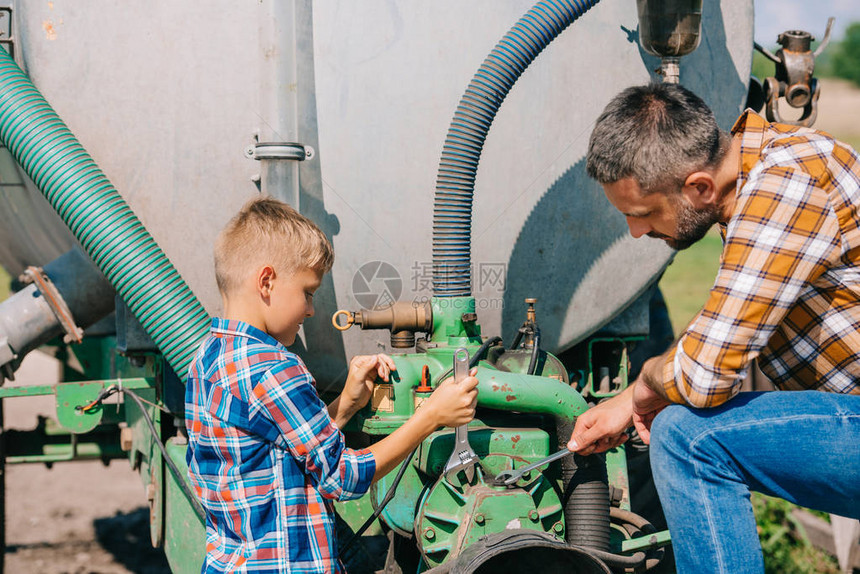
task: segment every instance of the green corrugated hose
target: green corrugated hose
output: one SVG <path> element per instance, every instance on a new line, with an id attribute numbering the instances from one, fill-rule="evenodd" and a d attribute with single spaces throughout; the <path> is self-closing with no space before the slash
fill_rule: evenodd
<path id="1" fill-rule="evenodd" d="M 129 307 L 158 346 L 177 374 L 183 379 L 200 342 L 208 330 L 209 317 L 203 307 L 143 225 L 94 161 L 32 83 L 5 50 L 0 49 L 0 140 L 9 150 L 71 230 Z"/>

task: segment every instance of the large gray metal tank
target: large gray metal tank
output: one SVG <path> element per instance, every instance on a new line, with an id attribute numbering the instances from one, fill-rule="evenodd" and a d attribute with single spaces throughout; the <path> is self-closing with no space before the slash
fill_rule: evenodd
<path id="1" fill-rule="evenodd" d="M 337 308 L 356 308 L 394 296 L 407 300 L 429 296 L 433 190 L 441 146 L 458 99 L 483 58 L 532 3 L 528 0 L 401 2 L 387 0 L 291 2 L 218 0 L 208 2 L 57 0 L 50 2 L 14 2 L 13 34 L 17 59 L 133 208 L 211 314 L 220 313 L 221 304 L 214 281 L 211 251 L 217 232 L 245 201 L 257 193 L 261 164 L 245 154 L 256 138 L 301 142 L 316 149 L 315 157 L 298 165 L 299 193 L 279 192 L 324 229 L 335 245 L 336 262 L 317 299 L 317 318 L 304 324 L 305 356 L 324 387 L 343 376 L 346 356 L 386 347 L 387 333 L 346 332 L 341 338 L 328 321 Z M 511 337 L 524 316 L 523 298 L 536 296 L 544 343 L 549 350 L 564 350 L 605 324 L 640 296 L 672 255 L 661 241 L 630 239 L 623 221 L 584 172 L 584 156 L 593 121 L 611 97 L 626 86 L 649 81 L 660 63 L 638 48 L 636 2 L 606 0 L 575 22 L 524 73 L 501 108 L 487 139 L 476 183 L 472 234 L 473 288 L 484 333 Z M 752 0 L 705 2 L 701 47 L 681 61 L 681 82 L 702 96 L 715 110 L 722 128 L 729 128 L 745 102 L 752 50 Z M 0 158 L 0 265 L 15 275 L 27 264 L 44 264 L 67 249 L 74 239 L 5 153 Z"/>

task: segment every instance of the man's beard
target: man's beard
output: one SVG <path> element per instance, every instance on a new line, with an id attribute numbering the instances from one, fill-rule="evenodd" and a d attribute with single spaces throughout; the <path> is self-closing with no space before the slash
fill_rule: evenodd
<path id="1" fill-rule="evenodd" d="M 679 198 L 675 202 L 677 217 L 677 232 L 675 238 L 652 232 L 647 235 L 651 237 L 662 239 L 672 248 L 676 250 L 685 250 L 703 238 L 711 227 L 719 221 L 720 213 L 716 207 L 708 207 L 698 211 Z"/>

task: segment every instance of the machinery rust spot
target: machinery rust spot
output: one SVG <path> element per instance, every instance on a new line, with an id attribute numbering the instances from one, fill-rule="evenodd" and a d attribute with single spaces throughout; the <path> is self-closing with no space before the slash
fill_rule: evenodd
<path id="1" fill-rule="evenodd" d="M 56 30 L 55 32 L 53 21 L 49 20 L 45 20 L 43 23 L 43 28 L 45 31 L 47 40 L 52 41 L 56 39 Z"/>
<path id="2" fill-rule="evenodd" d="M 517 397 L 514 395 L 507 395 L 506 397 L 506 401 L 509 402 L 516 400 Z"/>
<path id="3" fill-rule="evenodd" d="M 513 443 L 517 443 L 521 439 L 521 435 L 517 434 L 518 435 L 514 435 L 510 438 Z"/>

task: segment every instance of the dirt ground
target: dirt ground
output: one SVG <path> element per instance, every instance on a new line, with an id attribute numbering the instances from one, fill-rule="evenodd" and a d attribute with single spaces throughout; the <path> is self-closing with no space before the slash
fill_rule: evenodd
<path id="1" fill-rule="evenodd" d="M 106 467 L 97 462 L 60 463 L 50 470 L 43 465 L 18 465 L 7 468 L 7 549 L 5 564 L 7 573 L 81 574 L 88 573 L 121 574 L 129 573 L 152 574 L 170 573 L 162 551 L 152 549 L 149 541 L 148 518 L 144 488 L 138 475 L 121 459 Z M 860 140 L 860 90 L 839 80 L 823 80 L 818 120 L 815 127 L 828 131 L 841 138 Z M 30 429 L 34 427 L 37 414 L 54 415 L 53 398 L 34 398 L 9 400 L 5 410 L 6 428 Z M 19 370 L 17 384 L 44 384 L 56 381 L 57 366 L 55 360 L 41 353 L 31 353 Z"/>

